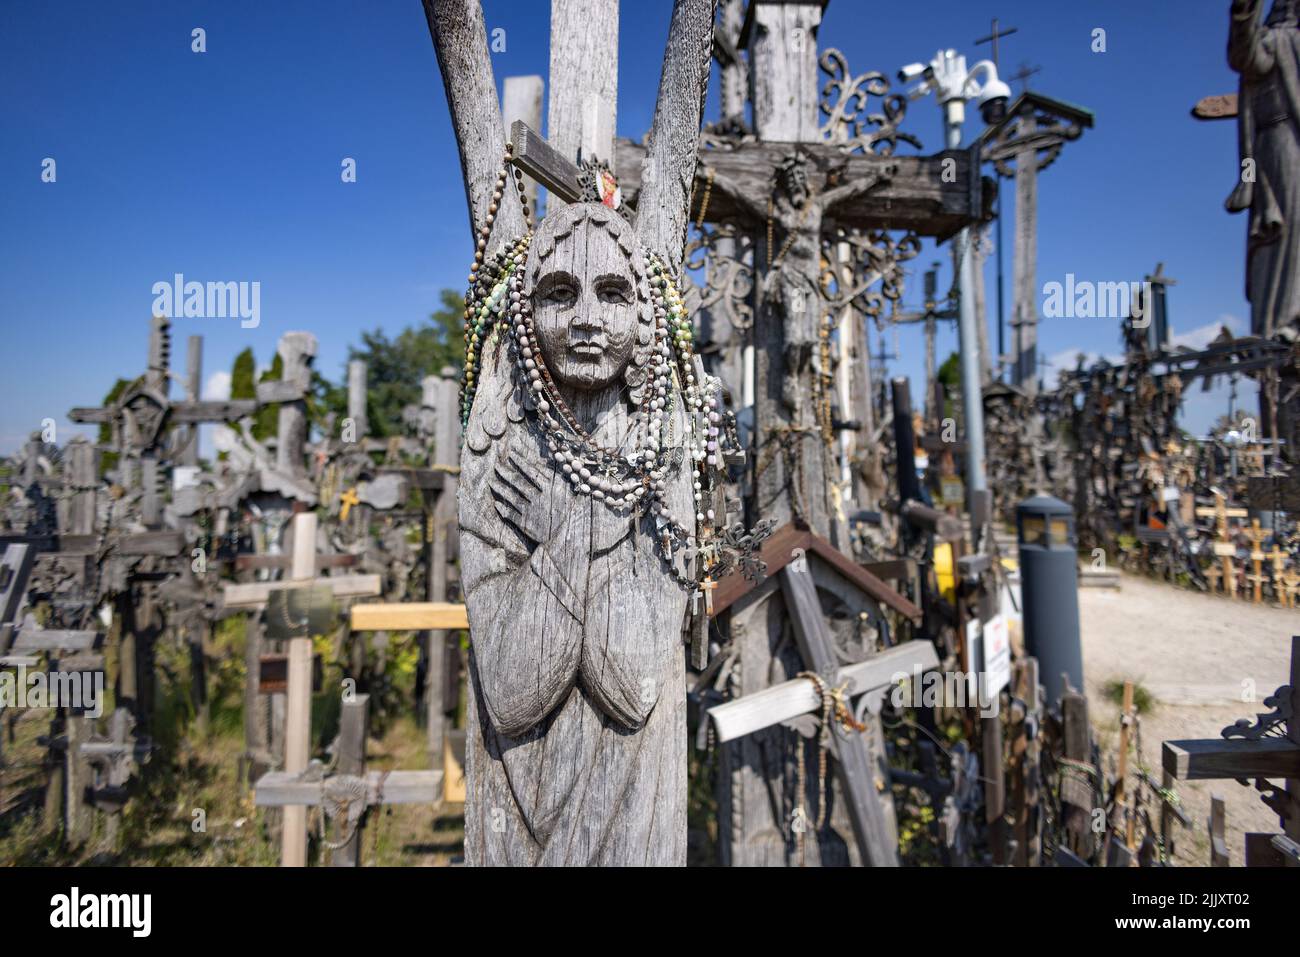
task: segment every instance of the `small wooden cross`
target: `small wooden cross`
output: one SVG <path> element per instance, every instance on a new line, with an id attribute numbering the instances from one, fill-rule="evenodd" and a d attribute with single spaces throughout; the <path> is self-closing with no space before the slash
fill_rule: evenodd
<path id="1" fill-rule="evenodd" d="M 700 587 L 703 591 L 705 596 L 706 611 L 710 618 L 713 614 L 713 590 L 717 588 L 717 582 L 712 579 L 711 576 L 706 576 L 700 583 Z"/>
<path id="2" fill-rule="evenodd" d="M 1222 578 L 1225 595 L 1236 598 L 1236 570 L 1234 562 L 1236 549 L 1230 538 L 1229 518 L 1247 518 L 1248 510 L 1239 508 L 1227 508 L 1226 495 L 1218 489 L 1214 489 L 1215 505 L 1211 507 L 1200 507 L 1196 509 L 1196 515 L 1202 517 L 1210 517 L 1214 519 L 1217 540 L 1214 544 L 1214 554 L 1220 558 L 1221 574 L 1212 577 L 1216 579 Z"/>
<path id="3" fill-rule="evenodd" d="M 340 521 L 346 521 L 350 512 L 351 506 L 361 504 L 355 487 L 341 493 L 339 499 L 341 503 L 340 516 Z"/>
<path id="4" fill-rule="evenodd" d="M 1253 564 L 1253 574 L 1245 577 L 1254 584 L 1253 599 L 1256 603 L 1262 603 L 1262 586 L 1264 579 L 1261 567 L 1266 556 L 1261 549 L 1263 542 L 1271 535 L 1271 531 L 1262 529 L 1259 518 L 1253 518 L 1250 528 L 1243 530 L 1242 534 L 1253 544 L 1250 558 Z"/>
<path id="5" fill-rule="evenodd" d="M 1284 607 L 1289 607 L 1284 589 L 1284 578 L 1287 559 L 1291 556 L 1276 543 L 1266 557 L 1271 560 L 1272 572 L 1272 579 L 1275 601 Z"/>

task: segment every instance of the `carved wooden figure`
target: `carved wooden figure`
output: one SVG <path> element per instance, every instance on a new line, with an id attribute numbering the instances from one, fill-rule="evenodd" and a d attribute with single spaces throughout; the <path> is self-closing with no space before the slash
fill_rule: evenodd
<path id="1" fill-rule="evenodd" d="M 706 440 L 714 395 L 682 359 L 681 302 L 669 279 L 680 267 L 712 39 L 714 4 L 708 0 L 679 0 L 675 3 L 635 226 L 601 203 L 576 203 L 553 210 L 531 235 L 504 169 L 493 188 L 492 169 L 505 153 L 480 4 L 467 0 L 426 0 L 426 9 L 456 129 L 479 249 L 471 281 L 460 499 L 462 580 L 471 632 L 469 716 L 466 745 L 466 861 L 473 865 L 686 864 L 686 740 L 683 627 L 694 578 L 693 550 L 697 522 L 713 518 L 692 487 L 717 451 Z"/>

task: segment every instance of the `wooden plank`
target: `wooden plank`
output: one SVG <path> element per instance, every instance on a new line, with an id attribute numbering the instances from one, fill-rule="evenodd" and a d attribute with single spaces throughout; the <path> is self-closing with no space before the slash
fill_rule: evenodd
<path id="1" fill-rule="evenodd" d="M 714 725 L 718 742 L 724 743 L 803 714 L 820 710 L 820 698 L 812 681 L 805 678 L 797 678 L 709 709 L 708 714 Z M 854 696 L 890 685 L 899 673 L 912 677 L 918 668 L 923 672 L 938 668 L 938 658 L 931 641 L 913 640 L 885 650 L 872 659 L 840 668 L 836 678 L 836 685 L 847 685 L 849 694 Z"/>
<path id="2" fill-rule="evenodd" d="M 369 694 L 357 694 L 342 703 L 338 736 L 337 773 L 347 775 L 359 776 L 365 774 L 365 752 L 369 729 L 368 710 Z M 334 820 L 332 840 L 335 844 L 342 842 L 342 846 L 330 851 L 330 867 L 355 867 L 359 865 L 363 818 L 344 842 L 343 838 L 347 833 L 347 820 L 343 819 Z"/>
<path id="3" fill-rule="evenodd" d="M 265 605 L 272 590 L 292 587 L 296 582 L 284 580 L 280 581 L 226 584 L 223 588 L 224 602 L 227 609 L 256 608 Z M 377 574 L 354 574 L 350 575 L 339 575 L 313 580 L 321 584 L 328 584 L 334 597 L 341 598 L 374 596 L 382 592 L 381 576 Z"/>
<path id="4" fill-rule="evenodd" d="M 442 630 L 465 629 L 469 627 L 465 605 L 445 602 L 413 602 L 409 603 L 367 603 L 354 605 L 351 610 L 351 629 L 356 630 Z"/>
<path id="5" fill-rule="evenodd" d="M 45 650 L 83 651 L 93 647 L 98 636 L 95 630 L 67 630 L 32 628 L 23 628 L 13 642 L 11 650 L 15 652 L 27 652 Z"/>
<path id="6" fill-rule="evenodd" d="M 863 568 L 871 574 L 885 582 L 896 581 L 910 582 L 917 572 L 916 560 L 911 558 L 905 558 L 873 562 L 863 563 Z"/>
<path id="7" fill-rule="evenodd" d="M 1281 738 L 1266 738 L 1260 740 L 1216 739 L 1164 741 L 1162 751 L 1162 767 L 1178 779 L 1187 780 L 1254 778 L 1300 778 L 1300 746 Z"/>
<path id="8" fill-rule="evenodd" d="M 511 140 L 513 147 L 511 163 L 563 201 L 570 203 L 577 202 L 581 195 L 581 188 L 578 178 L 578 167 L 555 150 L 538 134 L 532 130 L 520 119 L 513 123 L 511 130 Z"/>
<path id="9" fill-rule="evenodd" d="M 294 635 L 287 643 L 287 684 L 285 696 L 285 715 L 284 772 L 300 777 L 307 767 L 310 755 L 312 637 Z M 315 559 L 318 518 L 314 511 L 302 511 L 293 516 L 291 549 L 292 559 L 290 574 L 295 583 L 311 581 L 315 575 Z M 283 814 L 281 840 L 282 849 L 281 864 L 286 867 L 306 867 L 307 835 L 306 807 L 292 804 L 285 807 Z M 280 434 L 282 442 L 286 436 L 284 412 L 287 406 L 281 406 Z M 377 590 L 380 583 L 376 574 L 374 583 Z"/>
<path id="10" fill-rule="evenodd" d="M 369 805 L 433 803 L 440 800 L 443 774 L 441 770 L 400 770 L 388 772 L 367 771 L 367 801 Z M 318 806 L 321 802 L 321 781 L 298 781 L 295 775 L 284 772 L 268 772 L 257 781 L 254 792 L 254 804 L 260 807 L 305 805 Z"/>
<path id="11" fill-rule="evenodd" d="M 830 736 L 836 771 L 847 801 L 847 807 L 864 865 L 880 867 L 899 866 L 896 837 L 887 822 L 881 798 L 875 784 L 875 770 L 863 735 L 852 731 L 845 734 L 838 726 Z M 788 565 L 781 572 L 782 592 L 793 623 L 797 642 L 806 668 L 821 674 L 837 674 L 834 644 L 817 596 L 816 587 L 805 565 Z"/>
<path id="12" fill-rule="evenodd" d="M 235 556 L 235 570 L 289 569 L 291 565 L 291 556 L 285 555 L 255 554 L 241 554 Z M 317 569 L 349 567 L 356 565 L 359 559 L 359 555 L 345 553 L 315 556 Z"/>
<path id="13" fill-rule="evenodd" d="M 802 554 L 813 552 L 828 563 L 838 572 L 873 598 L 915 622 L 919 622 L 922 617 L 921 609 L 882 580 L 841 553 L 828 541 L 792 523 L 788 523 L 777 530 L 761 544 L 759 557 L 766 565 L 769 576 L 777 573 Z M 714 594 L 713 612 L 714 618 L 756 587 L 756 583 L 745 578 L 737 568 L 720 580 Z"/>
<path id="14" fill-rule="evenodd" d="M 250 399 L 242 400 L 201 400 L 173 403 L 169 409 L 169 420 L 175 423 L 187 424 L 235 421 L 255 413 L 259 406 L 259 401 Z"/>
<path id="15" fill-rule="evenodd" d="M 115 546 L 117 552 L 124 556 L 150 556 L 173 557 L 181 555 L 185 549 L 186 543 L 184 535 L 177 531 L 154 531 L 149 532 L 110 536 L 110 544 Z"/>
<path id="16" fill-rule="evenodd" d="M 14 543 L 7 546 L 0 561 L 0 623 L 13 623 L 23 603 L 35 555 L 35 549 L 28 543 Z"/>

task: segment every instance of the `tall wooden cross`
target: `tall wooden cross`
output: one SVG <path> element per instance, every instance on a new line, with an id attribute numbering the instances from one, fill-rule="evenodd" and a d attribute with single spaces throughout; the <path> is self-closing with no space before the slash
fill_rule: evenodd
<path id="1" fill-rule="evenodd" d="M 1013 326 L 1015 337 L 1015 362 L 1013 383 L 1032 395 L 1037 392 L 1037 363 L 1036 348 L 1039 303 L 1036 272 L 1037 222 L 1037 175 L 1054 161 L 1066 142 L 1078 138 L 1083 130 L 1092 126 L 1093 113 L 1074 105 L 1026 91 L 1019 96 L 1002 121 L 986 130 L 980 137 L 984 159 L 993 163 L 1000 177 L 1015 176 L 1015 256 L 1013 266 Z"/>
<path id="2" fill-rule="evenodd" d="M 380 575 L 344 575 L 315 579 L 317 517 L 315 512 L 303 511 L 294 515 L 292 549 L 291 582 L 261 582 L 225 585 L 223 591 L 227 609 L 253 609 L 265 606 L 272 591 L 292 587 L 309 587 L 316 584 L 327 586 L 335 597 L 350 597 L 380 594 L 381 586 Z M 312 676 L 312 639 L 310 635 L 295 636 L 288 641 L 284 773 L 291 776 L 300 775 L 307 767 L 309 758 Z M 285 808 L 282 831 L 282 866 L 306 866 L 306 806 L 290 805 Z"/>

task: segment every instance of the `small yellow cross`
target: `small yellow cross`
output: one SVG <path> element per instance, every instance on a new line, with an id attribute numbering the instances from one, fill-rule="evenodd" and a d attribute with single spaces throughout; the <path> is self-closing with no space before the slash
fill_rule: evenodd
<path id="1" fill-rule="evenodd" d="M 342 505 L 340 512 L 340 520 L 346 520 L 352 506 L 360 504 L 355 488 L 344 491 L 340 496 L 340 501 Z"/>

